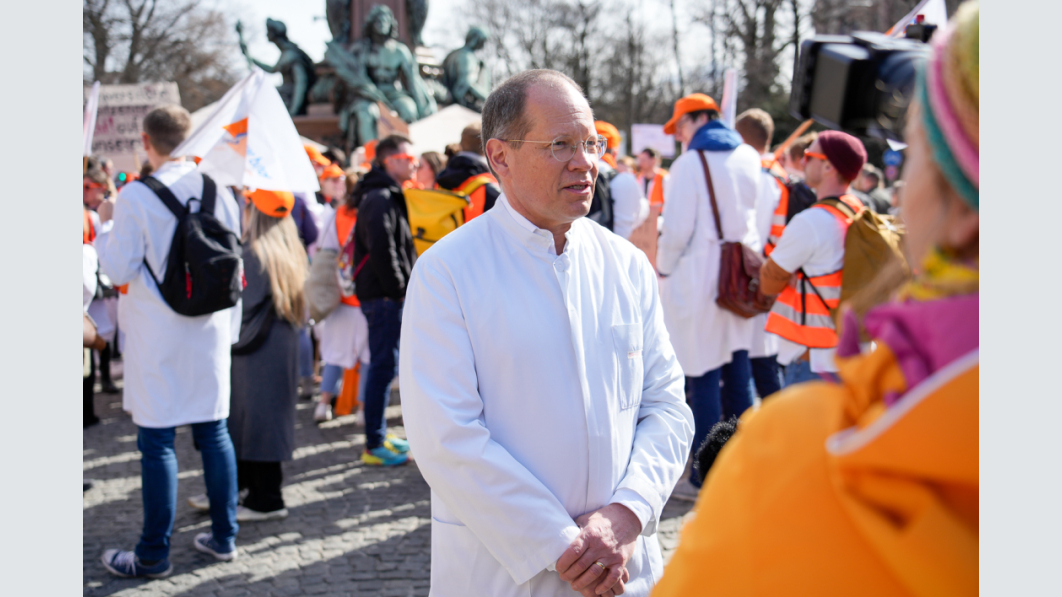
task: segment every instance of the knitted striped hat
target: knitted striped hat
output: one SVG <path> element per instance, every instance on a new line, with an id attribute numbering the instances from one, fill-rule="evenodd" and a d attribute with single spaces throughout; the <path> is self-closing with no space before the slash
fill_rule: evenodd
<path id="1" fill-rule="evenodd" d="M 932 40 L 932 56 L 919 74 L 918 96 L 922 107 L 923 121 L 934 159 L 948 181 L 969 206 L 975 210 L 979 208 L 979 8 L 977 0 L 972 0 L 961 5 L 947 27 L 935 34 Z"/>

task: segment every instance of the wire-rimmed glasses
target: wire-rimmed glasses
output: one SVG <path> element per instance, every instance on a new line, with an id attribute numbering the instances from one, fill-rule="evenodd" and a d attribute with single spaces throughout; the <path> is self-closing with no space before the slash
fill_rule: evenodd
<path id="1" fill-rule="evenodd" d="M 567 163 L 574 158 L 577 146 L 581 146 L 586 153 L 596 159 L 601 157 L 605 152 L 607 144 L 605 137 L 598 135 L 592 135 L 584 141 L 574 142 L 567 137 L 561 136 L 551 141 L 540 141 L 513 139 L 499 139 L 503 141 L 542 144 L 549 145 L 553 156 L 556 160 Z"/>

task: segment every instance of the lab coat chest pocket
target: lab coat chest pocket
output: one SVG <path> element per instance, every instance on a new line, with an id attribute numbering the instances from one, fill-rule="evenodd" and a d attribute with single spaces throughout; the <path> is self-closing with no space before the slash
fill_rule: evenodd
<path id="1" fill-rule="evenodd" d="M 620 324 L 612 326 L 613 338 L 618 369 L 617 378 L 618 395 L 621 411 L 639 405 L 643 383 L 642 328 L 640 324 Z"/>

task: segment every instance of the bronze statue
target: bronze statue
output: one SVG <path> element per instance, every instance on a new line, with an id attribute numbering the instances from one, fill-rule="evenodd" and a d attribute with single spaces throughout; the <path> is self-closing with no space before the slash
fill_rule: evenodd
<path id="1" fill-rule="evenodd" d="M 438 109 L 435 99 L 420 76 L 417 63 L 408 47 L 397 40 L 397 22 L 388 6 L 376 5 L 370 10 L 364 25 L 363 37 L 354 42 L 349 51 L 336 41 L 328 42 L 325 58 L 335 69 L 336 75 L 346 89 L 338 110 L 340 129 L 344 132 L 351 148 L 360 146 L 377 137 L 377 122 L 380 116 L 377 101 L 394 111 L 406 122 L 410 123 L 434 113 Z"/>
<path id="2" fill-rule="evenodd" d="M 409 38 L 412 43 L 414 48 L 424 46 L 422 38 L 422 31 L 425 24 L 428 12 L 428 0 L 406 0 L 406 14 L 409 21 L 408 26 Z"/>
<path id="3" fill-rule="evenodd" d="M 247 47 L 242 35 L 242 24 L 238 21 L 236 25 L 241 51 L 250 63 L 258 66 L 268 73 L 281 73 L 283 84 L 277 88 L 291 116 L 305 115 L 308 102 L 307 94 L 317 80 L 313 60 L 293 42 L 287 38 L 285 23 L 269 18 L 266 23 L 267 38 L 280 49 L 281 55 L 276 64 L 271 66 L 256 60 L 249 56 Z"/>
<path id="4" fill-rule="evenodd" d="M 334 41 L 344 45 L 349 41 L 351 30 L 350 6 L 351 0 L 326 0 L 326 19 Z"/>
<path id="5" fill-rule="evenodd" d="M 474 53 L 483 48 L 488 38 L 486 31 L 480 27 L 474 26 L 469 29 L 464 46 L 449 53 L 443 62 L 443 83 L 449 91 L 453 102 L 476 111 L 481 111 L 484 102 L 491 88 L 489 71 L 483 62 Z"/>

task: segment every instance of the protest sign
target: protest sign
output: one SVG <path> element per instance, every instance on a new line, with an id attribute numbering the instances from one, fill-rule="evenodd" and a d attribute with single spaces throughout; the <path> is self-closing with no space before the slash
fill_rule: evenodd
<path id="1" fill-rule="evenodd" d="M 663 133 L 663 125 L 651 124 L 633 124 L 631 128 L 631 155 L 636 156 L 646 148 L 650 147 L 660 152 L 661 156 L 665 158 L 672 158 L 675 154 L 675 145 L 674 136 Z"/>
<path id="2" fill-rule="evenodd" d="M 142 121 L 145 115 L 155 108 L 163 105 L 180 104 L 179 92 L 176 83 L 164 82 L 127 85 L 104 85 L 99 87 L 98 102 L 95 127 L 91 149 L 93 155 L 101 155 L 114 160 L 116 169 L 124 171 L 136 171 L 146 158 L 140 137 Z M 90 88 L 85 87 L 85 101 L 89 100 Z"/>

